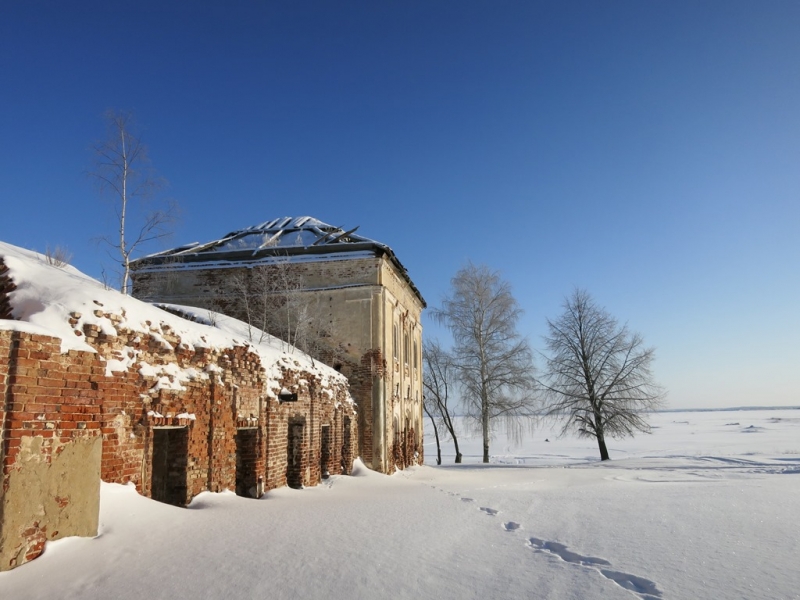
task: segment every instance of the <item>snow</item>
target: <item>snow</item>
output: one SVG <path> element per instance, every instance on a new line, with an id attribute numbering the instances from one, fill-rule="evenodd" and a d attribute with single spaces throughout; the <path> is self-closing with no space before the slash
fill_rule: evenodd
<path id="1" fill-rule="evenodd" d="M 160 504 L 139 496 L 132 487 L 102 484 L 100 536 L 93 539 L 70 538 L 49 544 L 43 557 L 0 576 L 0 597 L 18 600 L 57 598 L 132 600 L 142 598 L 420 598 L 683 599 L 800 599 L 800 410 L 773 410 L 656 413 L 652 416 L 653 434 L 609 443 L 612 461 L 600 463 L 591 440 L 560 438 L 547 426 L 539 428 L 518 447 L 499 434 L 492 444 L 492 464 L 480 465 L 481 439 L 462 433 L 463 465 L 452 465 L 452 444 L 446 444 L 445 467 L 420 466 L 385 477 L 357 464 L 352 477 L 334 476 L 315 488 L 273 490 L 260 500 L 240 498 L 231 493 L 201 493 L 187 510 Z M 433 435 L 425 437 L 427 462 L 435 461 Z"/>
<path id="2" fill-rule="evenodd" d="M 307 248 L 313 245 L 326 245 L 332 243 L 342 243 L 345 230 L 322 222 L 309 216 L 301 217 L 284 217 L 229 233 L 220 239 L 201 244 L 193 243 L 171 250 L 156 253 L 145 258 L 173 255 L 177 256 L 191 254 L 209 254 L 248 251 L 255 253 L 266 248 Z M 346 243 L 368 243 L 384 248 L 383 244 L 351 232 L 345 237 Z M 145 267 L 141 270 L 146 272 L 149 268 Z M 186 268 L 192 268 L 190 263 Z"/>
<path id="3" fill-rule="evenodd" d="M 278 380 L 287 364 L 319 376 L 323 388 L 335 382 L 345 382 L 344 376 L 292 347 L 288 356 L 279 340 L 255 330 L 251 340 L 251 331 L 246 323 L 211 311 L 172 305 L 168 306 L 196 320 L 190 321 L 111 289 L 70 266 L 56 267 L 48 264 L 44 256 L 0 241 L 0 253 L 16 286 L 10 297 L 15 321 L 0 320 L 0 327 L 43 334 L 61 338 L 61 351 L 77 350 L 96 352 L 83 337 L 84 325 L 94 325 L 105 335 L 114 337 L 123 329 L 152 336 L 167 348 L 174 347 L 167 338 L 179 340 L 174 346 L 226 348 L 234 346 L 246 346 L 259 355 L 268 377 Z M 137 361 L 138 351 L 127 346 L 120 354 L 106 361 L 106 374 L 136 368 L 144 375 L 159 378 L 154 389 L 183 389 L 183 383 L 201 376 L 195 369 L 185 369 L 176 364 L 153 366 Z"/>

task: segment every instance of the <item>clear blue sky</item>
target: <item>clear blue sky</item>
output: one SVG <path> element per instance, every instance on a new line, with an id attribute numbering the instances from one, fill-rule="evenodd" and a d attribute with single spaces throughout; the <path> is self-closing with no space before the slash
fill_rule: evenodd
<path id="1" fill-rule="evenodd" d="M 547 317 L 557 317 L 563 297 L 578 285 L 657 347 L 656 376 L 669 390 L 670 407 L 800 404 L 800 3 L 793 1 L 473 2 L 469 1 L 337 2 L 56 2 L 3 0 L 0 13 L 0 240 L 28 248 L 65 245 L 73 252 L 75 266 L 96 277 L 107 257 L 90 239 L 112 230 L 111 209 L 99 199 L 88 177 L 91 142 L 103 136 L 102 114 L 107 108 L 134 110 L 154 164 L 185 212 L 170 245 L 215 239 L 228 232 L 280 216 L 310 215 L 392 245 L 430 305 L 438 304 L 456 270 L 469 259 L 501 270 L 527 313 L 519 327 L 540 350 Z M 428 322 L 428 333 L 444 335 Z"/>

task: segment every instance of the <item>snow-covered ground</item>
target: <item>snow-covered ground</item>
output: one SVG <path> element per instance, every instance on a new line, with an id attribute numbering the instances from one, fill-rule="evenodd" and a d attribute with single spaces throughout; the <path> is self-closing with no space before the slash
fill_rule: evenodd
<path id="1" fill-rule="evenodd" d="M 280 598 L 418 598 L 689 599 L 800 599 L 800 410 L 774 410 L 656 413 L 653 434 L 610 443 L 612 462 L 599 464 L 596 447 L 586 440 L 558 439 L 549 429 L 539 429 L 517 448 L 500 437 L 492 444 L 493 464 L 479 465 L 480 440 L 463 439 L 466 464 L 416 467 L 388 477 L 359 468 L 355 477 L 334 477 L 317 488 L 274 490 L 258 501 L 227 494 L 201 494 L 187 510 L 160 504 L 138 496 L 131 487 L 103 484 L 100 535 L 94 539 L 69 538 L 49 545 L 43 557 L 0 576 L 0 599 Z M 431 463 L 436 452 L 430 435 L 425 450 Z M 452 463 L 452 447 L 448 444 L 445 462 Z"/>

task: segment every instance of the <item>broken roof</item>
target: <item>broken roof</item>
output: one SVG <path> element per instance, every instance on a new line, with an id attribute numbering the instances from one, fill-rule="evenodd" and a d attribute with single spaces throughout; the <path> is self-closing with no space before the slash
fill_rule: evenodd
<path id="1" fill-rule="evenodd" d="M 389 246 L 357 234 L 358 226 L 348 230 L 327 224 L 309 216 L 297 217 L 282 217 L 227 234 L 219 239 L 201 244 L 196 242 L 140 258 L 131 264 L 132 270 L 142 272 L 167 268 L 176 268 L 177 264 L 185 265 L 203 263 L 204 267 L 216 262 L 221 266 L 234 266 L 241 263 L 267 261 L 271 258 L 279 257 L 283 260 L 328 260 L 366 256 L 386 256 L 395 266 L 425 307 L 425 302 L 406 270 Z"/>
<path id="2" fill-rule="evenodd" d="M 368 243 L 386 248 L 386 246 L 368 238 L 354 234 L 358 227 L 346 231 L 341 228 L 329 225 L 311 217 L 284 217 L 229 233 L 221 238 L 204 244 L 193 243 L 145 257 L 145 259 L 166 256 L 174 257 L 196 255 L 209 256 L 213 254 L 247 251 L 257 255 L 260 251 L 276 249 L 286 250 L 294 248 L 307 249 L 311 247 L 326 246 L 337 244 L 349 244 Z"/>

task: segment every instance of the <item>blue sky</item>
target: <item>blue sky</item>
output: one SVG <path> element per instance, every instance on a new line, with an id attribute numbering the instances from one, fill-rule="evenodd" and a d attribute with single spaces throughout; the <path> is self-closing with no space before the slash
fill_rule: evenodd
<path id="1" fill-rule="evenodd" d="M 103 249 L 90 240 L 113 229 L 111 208 L 100 200 L 89 178 L 92 142 L 104 136 L 102 113 L 110 108 L 134 111 L 155 168 L 171 183 L 167 194 L 182 206 L 183 216 L 169 245 L 215 239 L 230 231 L 278 217 L 309 215 L 392 245 L 430 305 L 438 304 L 456 270 L 468 260 L 502 270 L 526 312 L 519 329 L 541 350 L 546 317 L 557 317 L 563 297 L 578 285 L 657 348 L 656 376 L 669 390 L 670 407 L 800 404 L 800 53 L 800 3 L 719 1 L 509 2 L 198 2 L 76 3 L 9 0 L 0 5 L 0 240 L 28 248 L 68 246 L 75 266 L 94 276 L 111 267 Z M 427 333 L 446 335 L 426 321 Z"/>

